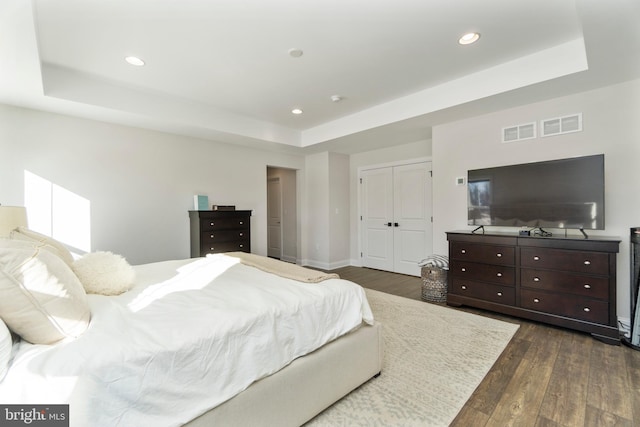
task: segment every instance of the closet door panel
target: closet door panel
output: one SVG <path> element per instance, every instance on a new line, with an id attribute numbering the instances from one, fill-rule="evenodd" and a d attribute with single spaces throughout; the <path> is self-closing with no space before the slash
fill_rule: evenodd
<path id="1" fill-rule="evenodd" d="M 392 168 L 383 168 L 364 171 L 361 175 L 362 183 L 362 256 L 363 266 L 389 271 L 393 271 L 393 205 Z"/>
<path id="2" fill-rule="evenodd" d="M 431 253 L 431 178 L 426 162 L 393 167 L 393 176 L 394 256 L 394 271 L 400 273 L 420 276 L 419 262 Z"/>

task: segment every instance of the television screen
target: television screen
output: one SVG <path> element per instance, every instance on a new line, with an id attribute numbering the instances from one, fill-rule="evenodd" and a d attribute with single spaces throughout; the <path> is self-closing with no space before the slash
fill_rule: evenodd
<path id="1" fill-rule="evenodd" d="M 604 154 L 582 157 L 472 170 L 468 170 L 468 225 L 563 228 L 604 230 Z"/>

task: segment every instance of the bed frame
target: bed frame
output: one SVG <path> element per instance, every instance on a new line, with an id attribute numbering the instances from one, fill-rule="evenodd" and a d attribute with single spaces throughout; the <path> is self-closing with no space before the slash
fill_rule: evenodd
<path id="1" fill-rule="evenodd" d="M 300 426 L 362 384 L 382 372 L 383 350 L 382 327 L 378 322 L 371 326 L 365 325 L 305 356 L 297 359 L 278 372 L 254 383 L 248 388 L 231 399 L 187 423 L 187 427 L 222 426 L 240 425 L 249 426 Z"/>

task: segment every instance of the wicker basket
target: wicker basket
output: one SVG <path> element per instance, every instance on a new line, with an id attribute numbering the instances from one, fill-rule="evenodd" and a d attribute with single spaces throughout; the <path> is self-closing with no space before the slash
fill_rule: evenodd
<path id="1" fill-rule="evenodd" d="M 440 268 L 429 266 L 421 267 L 421 276 L 423 280 L 421 298 L 426 301 L 433 302 L 446 302 L 447 292 L 447 270 Z"/>

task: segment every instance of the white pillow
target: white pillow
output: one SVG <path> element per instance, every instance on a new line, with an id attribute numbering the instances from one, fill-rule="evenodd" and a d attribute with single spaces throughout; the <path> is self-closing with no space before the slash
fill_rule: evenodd
<path id="1" fill-rule="evenodd" d="M 64 244 L 46 235 L 37 232 L 21 226 L 11 232 L 10 239 L 29 241 L 43 244 L 48 246 L 48 249 L 53 251 L 63 260 L 69 265 L 73 264 L 74 259 L 71 253 Z"/>
<path id="2" fill-rule="evenodd" d="M 87 293 L 106 295 L 118 295 L 129 290 L 132 286 L 135 280 L 135 271 L 122 256 L 108 252 L 99 252 L 89 253 L 74 261 L 72 268 L 82 284 Z"/>
<path id="3" fill-rule="evenodd" d="M 9 328 L 27 341 L 36 344 L 51 344 L 68 337 L 77 337 L 87 329 L 91 316 L 86 294 L 80 282 L 71 269 L 65 262 L 42 245 L 18 240 L 0 239 L 0 316 Z"/>
<path id="4" fill-rule="evenodd" d="M 2 320 L 0 318 L 0 382 L 4 377 L 8 369 L 8 366 L 11 355 L 12 347 L 12 339 L 11 334 L 9 330 Z"/>

